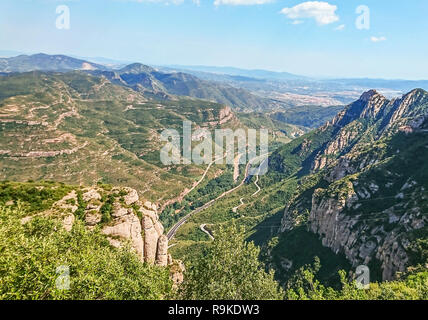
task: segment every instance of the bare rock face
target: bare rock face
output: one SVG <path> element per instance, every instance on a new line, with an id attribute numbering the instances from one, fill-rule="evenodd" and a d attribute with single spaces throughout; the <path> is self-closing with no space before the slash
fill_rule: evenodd
<path id="1" fill-rule="evenodd" d="M 427 221 L 420 209 L 414 204 L 402 204 L 414 208 L 404 212 L 401 206 L 395 205 L 383 212 L 373 213 L 369 219 L 361 212 L 351 216 L 345 209 L 360 207 L 358 200 L 370 198 L 370 193 L 374 193 L 378 190 L 378 186 L 372 183 L 366 187 L 353 186 L 351 182 L 347 193 L 327 195 L 326 190 L 320 189 L 315 192 L 312 199 L 312 207 L 309 218 L 309 227 L 312 232 L 320 235 L 323 245 L 330 248 L 336 253 L 343 253 L 354 267 L 363 264 L 367 265 L 376 258 L 381 264 L 383 280 L 393 280 L 396 272 L 405 272 L 409 259 L 407 250 L 411 242 L 405 237 L 410 231 L 419 229 L 426 225 Z M 386 232 L 385 228 L 393 228 Z M 404 228 L 407 232 L 401 232 Z"/>
<path id="2" fill-rule="evenodd" d="M 152 210 L 152 203 L 148 201 L 145 201 L 143 205 L 144 208 L 148 210 Z"/>
<path id="3" fill-rule="evenodd" d="M 113 220 L 110 225 L 104 228 L 103 232 L 109 235 L 131 240 L 135 249 L 141 256 L 141 260 L 152 264 L 156 264 L 164 266 L 168 265 L 168 258 L 167 254 L 168 244 L 167 238 L 163 235 L 164 229 L 157 214 L 157 206 L 148 201 L 141 203 L 136 190 L 129 188 L 122 188 L 128 193 L 123 197 L 125 206 L 136 204 L 140 207 L 138 211 L 141 213 L 141 221 L 134 213 L 132 208 L 127 208 L 117 202 L 114 203 L 112 213 Z M 117 193 L 121 190 L 115 190 Z"/>
<path id="4" fill-rule="evenodd" d="M 95 210 L 92 210 L 85 214 L 85 221 L 86 225 L 93 227 L 94 226 L 101 222 L 102 217 L 100 213 L 99 212 Z"/>
<path id="5" fill-rule="evenodd" d="M 119 218 L 124 216 L 128 214 L 128 210 L 127 208 L 123 208 L 120 204 L 116 202 L 115 204 L 114 202 L 112 216 L 115 218 Z"/>
<path id="6" fill-rule="evenodd" d="M 139 200 L 139 197 L 137 191 L 134 189 L 129 188 L 125 188 L 123 189 L 129 193 L 125 196 L 124 197 L 125 204 L 128 206 L 135 203 Z"/>
<path id="7" fill-rule="evenodd" d="M 91 188 L 91 189 L 84 193 L 83 196 L 83 200 L 86 202 L 88 202 L 92 200 L 93 199 L 97 200 L 101 200 L 101 196 L 97 191 L 97 190 Z"/>
<path id="8" fill-rule="evenodd" d="M 112 238 L 108 237 L 107 240 L 109 241 L 110 245 L 111 245 L 116 248 L 118 248 L 122 247 L 122 242 L 119 240 Z"/>
<path id="9" fill-rule="evenodd" d="M 71 214 L 67 216 L 63 219 L 63 225 L 66 231 L 70 232 L 71 231 L 75 220 L 75 216 L 72 214 Z"/>
<path id="10" fill-rule="evenodd" d="M 159 236 L 155 228 L 155 224 L 151 217 L 146 214 L 143 218 L 142 223 L 144 234 L 144 257 L 146 262 L 150 263 L 154 263 L 156 259 L 157 248 Z"/>
<path id="11" fill-rule="evenodd" d="M 131 240 L 131 242 L 138 255 L 143 259 L 144 255 L 144 242 L 141 233 L 141 225 L 139 220 L 137 216 L 130 210 L 127 215 L 121 217 L 114 221 L 114 226 L 107 226 L 102 229 L 103 233 L 110 236 L 113 236 Z"/>
<path id="12" fill-rule="evenodd" d="M 157 254 L 156 259 L 156 265 L 162 266 L 166 266 L 168 263 L 168 239 L 165 235 L 161 235 L 158 240 Z"/>
<path id="13" fill-rule="evenodd" d="M 114 196 L 115 201 L 111 204 L 110 217 L 107 214 L 106 221 L 103 225 L 102 232 L 113 247 L 119 248 L 123 245 L 124 241 L 130 241 L 133 248 L 143 262 L 164 266 L 171 265 L 177 262 L 168 254 L 168 240 L 164 232 L 164 228 L 159 219 L 157 212 L 157 205 L 147 201 L 142 203 L 139 198 L 137 191 L 130 188 L 114 188 L 110 191 Z M 86 226 L 91 230 L 102 222 L 103 216 L 101 209 L 103 206 L 101 193 L 106 200 L 106 191 L 98 187 L 86 188 L 82 198 L 85 202 L 85 209 L 84 218 Z M 63 227 L 70 232 L 76 218 L 73 213 L 78 209 L 76 192 L 74 190 L 55 204 L 55 208 L 60 210 L 63 215 Z M 175 276 L 177 281 L 180 281 L 180 275 L 178 271 Z M 134 204 L 139 207 L 138 212 L 134 212 L 135 208 Z M 180 270 L 181 266 L 175 269 Z M 127 193 L 123 196 L 124 191 Z"/>
<path id="14" fill-rule="evenodd" d="M 184 264 L 180 261 L 178 260 L 174 260 L 170 265 L 170 274 L 173 281 L 173 286 L 176 287 L 180 285 L 184 280 L 184 275 L 185 268 Z"/>
<path id="15" fill-rule="evenodd" d="M 331 248 L 334 252 L 344 254 L 354 266 L 376 262 L 375 265 L 381 265 L 384 280 L 392 280 L 397 271 L 405 271 L 409 263 L 411 236 L 428 224 L 428 219 L 424 213 L 423 203 L 427 198 L 426 192 L 421 182 L 412 181 L 412 176 L 419 177 L 418 168 L 413 171 L 404 167 L 407 162 L 412 163 L 407 153 L 401 160 L 399 145 L 394 143 L 397 132 L 404 132 L 403 136 L 413 133 L 428 133 L 428 117 L 426 108 L 428 96 L 424 90 L 416 89 L 400 98 L 388 100 L 373 89 L 364 93 L 359 100 L 349 105 L 317 131 L 326 135 L 314 158 L 305 158 L 312 163 L 312 169 L 318 176 L 311 176 L 315 179 L 322 178 L 313 185 L 318 190 L 308 189 L 289 201 L 283 216 L 281 232 L 286 232 L 298 226 L 300 217 L 307 218 L 306 224 L 309 230 L 319 236 L 324 246 Z M 304 140 L 296 150 L 304 158 L 311 149 L 311 144 L 318 141 L 314 139 Z M 410 179 L 404 183 L 405 177 Z M 408 172 L 413 172 L 409 177 Z"/>

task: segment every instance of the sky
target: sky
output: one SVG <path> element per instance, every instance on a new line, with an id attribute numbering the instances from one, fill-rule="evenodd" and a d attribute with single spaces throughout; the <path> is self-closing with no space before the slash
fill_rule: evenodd
<path id="1" fill-rule="evenodd" d="M 0 51 L 7 50 L 28 53 L 62 54 L 85 57 L 103 57 L 125 61 L 139 62 L 152 65 L 191 65 L 230 66 L 248 69 L 260 69 L 289 72 L 301 75 L 320 77 L 352 77 L 398 79 L 428 79 L 428 0 L 380 0 L 304 1 L 300 0 L 0 0 Z"/>

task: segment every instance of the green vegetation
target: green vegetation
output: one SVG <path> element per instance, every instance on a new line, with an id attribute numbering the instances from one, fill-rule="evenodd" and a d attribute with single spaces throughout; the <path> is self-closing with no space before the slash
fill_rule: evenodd
<path id="1" fill-rule="evenodd" d="M 297 107 L 288 108 L 284 111 L 278 112 L 272 114 L 271 118 L 277 121 L 289 124 L 313 129 L 321 126 L 334 117 L 337 113 L 343 109 L 343 106 L 332 106 L 328 107 L 316 106 L 299 106 Z"/>
<path id="2" fill-rule="evenodd" d="M 113 204 L 115 200 L 115 198 L 114 194 L 110 194 L 107 198 L 103 205 L 101 206 L 100 211 L 102 215 L 101 221 L 102 223 L 106 223 L 110 222 L 112 218 L 111 216 L 113 209 Z"/>
<path id="3" fill-rule="evenodd" d="M 267 273 L 263 270 L 263 265 L 258 261 L 259 249 L 252 244 L 245 241 L 245 232 L 233 226 L 220 230 L 216 235 L 216 239 L 203 255 L 199 258 L 197 263 L 186 272 L 186 279 L 180 291 L 180 297 L 184 299 L 213 299 L 217 300 L 226 299 L 250 300 L 265 299 L 283 299 L 283 292 L 278 288 L 278 284 L 273 280 L 273 272 Z"/>
<path id="4" fill-rule="evenodd" d="M 74 213 L 77 218 L 83 221 L 85 217 L 85 214 L 86 204 L 83 199 L 83 194 L 81 190 L 78 190 L 77 193 L 77 200 L 78 208 Z"/>
<path id="5" fill-rule="evenodd" d="M 36 217 L 23 225 L 19 219 L 28 214 L 21 208 L 8 208 L 0 207 L 0 282 L 0 299 L 136 299 L 165 299 L 172 293 L 172 282 L 169 277 L 168 269 L 142 264 L 136 255 L 128 247 L 120 249 L 113 248 L 99 230 L 90 231 L 85 228 L 82 222 L 77 221 L 70 233 L 65 231 L 57 220 L 45 217 Z M 70 271 L 70 290 L 57 289 L 56 282 L 59 276 L 56 271 L 59 266 L 68 266 Z"/>
<path id="6" fill-rule="evenodd" d="M 144 67 L 133 66 L 126 77 L 129 87 L 113 84 L 100 77 L 78 72 L 62 74 L 37 72 L 0 77 L 0 148 L 1 178 L 20 181 L 50 179 L 76 185 L 48 182 L 0 182 L 0 299 L 163 299 L 174 297 L 189 299 L 281 299 L 285 296 L 289 299 L 426 299 L 428 246 L 426 226 L 428 207 L 427 121 L 414 133 L 408 128 L 405 117 L 426 120 L 428 97 L 422 90 L 397 122 L 390 122 L 396 103 L 390 105 L 376 117 L 363 115 L 365 104 L 362 99 L 351 105 L 336 122 L 289 141 L 311 127 L 317 126 L 334 115 L 341 107 L 323 108 L 296 108 L 272 114 L 242 114 L 229 120 L 228 127 L 233 128 L 243 123 L 246 128 L 269 128 L 271 152 L 268 174 L 260 177 L 249 177 L 241 187 L 192 217 L 177 233 L 170 251 L 174 257 L 184 259 L 187 269 L 185 280 L 177 294 L 173 291 L 168 268 L 158 268 L 143 264 L 128 246 L 114 249 L 100 232 L 100 226 L 89 232 L 84 226 L 86 204 L 81 185 L 97 183 L 104 190 L 96 206 L 101 206 L 101 225 L 110 223 L 115 198 L 123 204 L 125 193 L 111 194 L 111 185 L 128 186 L 138 189 L 144 198 L 161 204 L 170 199 L 181 199 L 163 210 L 160 216 L 166 230 L 184 216 L 239 184 L 245 174 L 241 164 L 239 178 L 234 182 L 231 165 L 211 169 L 204 181 L 183 198 L 182 192 L 200 178 L 205 166 L 161 165 L 159 158 L 159 133 L 166 128 L 181 130 L 182 120 L 189 120 L 201 127 L 215 129 L 225 106 L 216 103 L 180 97 L 168 98 L 167 93 L 183 94 L 217 100 L 225 91 L 207 90 L 184 74 L 162 75 Z M 346 275 L 352 268 L 342 253 L 356 248 L 357 259 L 381 243 L 387 234 L 396 234 L 396 245 L 407 252 L 412 269 L 394 282 L 372 283 L 370 290 L 359 290 Z M 322 245 L 326 233 L 312 234 L 310 213 L 318 199 L 347 200 L 341 208 L 328 207 L 349 223 L 347 230 L 355 241 L 335 253 Z M 77 206 L 75 222 L 71 232 L 66 232 L 50 207 L 73 190 L 77 193 L 76 199 L 67 199 L 67 204 Z M 56 267 L 70 265 L 71 290 L 61 291 L 56 286 Z M 156 94 L 138 86 L 136 73 L 149 73 L 152 80 L 166 91 Z M 369 265 L 374 281 L 382 277 L 381 263 L 372 251 Z M 286 232 L 279 232 L 285 207 L 289 224 Z M 214 236 L 214 242 L 199 228 L 203 223 Z M 173 87 L 175 80 L 187 84 L 176 92 Z M 243 103 L 228 95 L 229 102 L 238 105 Z M 362 242 L 370 244 L 367 249 L 360 246 Z M 323 167 L 316 171 L 315 161 Z M 131 206 L 137 215 L 139 208 Z"/>
<path id="7" fill-rule="evenodd" d="M 183 230 L 192 240 L 180 240 L 175 252 L 187 257 L 185 279 L 177 291 L 173 290 L 168 268 L 156 267 L 141 263 L 134 251 L 127 245 L 119 249 L 112 247 L 98 227 L 91 231 L 86 228 L 83 221 L 77 219 L 70 233 L 64 230 L 59 216 L 53 214 L 41 215 L 31 206 L 32 198 L 37 199 L 37 207 L 47 211 L 52 203 L 74 189 L 81 193 L 80 188 L 50 182 L 34 183 L 18 183 L 4 182 L 1 186 L 4 191 L 0 198 L 0 278 L 0 299 L 167 299 L 171 298 L 186 299 L 317 299 L 339 300 L 352 299 L 427 299 L 428 277 L 425 266 L 422 262 L 395 281 L 382 283 L 371 283 L 369 291 L 358 289 L 352 279 L 347 279 L 345 270 L 349 270 L 349 264 L 342 257 L 334 255 L 328 248 L 322 247 L 317 236 L 306 231 L 303 226 L 270 241 L 267 249 L 271 253 L 267 256 L 252 242 L 248 242 L 248 236 L 253 237 L 263 244 L 270 237 L 261 236 L 260 229 L 266 235 L 265 225 L 277 221 L 277 214 L 259 221 L 252 233 L 242 217 L 208 227 L 216 236 L 212 243 L 204 233 L 194 233 L 199 226 L 198 222 L 188 222 Z M 416 237 L 412 249 L 417 259 L 426 258 L 428 252 L 423 229 Z M 61 274 L 56 268 L 67 265 L 70 272 L 70 290 L 63 290 L 56 285 Z M 293 258 L 293 266 L 286 273 L 267 271 L 265 263 L 274 267 L 288 257 Z M 112 201 L 109 192 L 101 192 L 105 213 L 109 212 L 108 206 Z M 42 197 L 50 194 L 54 197 L 48 202 Z M 23 223 L 21 219 L 30 215 L 31 219 Z M 279 287 L 280 282 L 286 291 Z M 112 187 L 106 186 L 106 191 Z"/>
<path id="8" fill-rule="evenodd" d="M 370 283 L 369 289 L 362 289 L 358 288 L 356 282 L 351 280 L 346 280 L 346 272 L 342 270 L 339 273 L 341 285 L 341 289 L 337 290 L 330 287 L 326 287 L 317 280 L 315 276 L 320 267 L 319 260 L 316 260 L 312 266 L 306 266 L 299 269 L 289 283 L 286 292 L 286 299 L 293 300 L 428 300 L 428 271 L 422 271 L 416 272 L 403 276 L 401 280 L 379 283 Z"/>
<path id="9" fill-rule="evenodd" d="M 270 244 L 269 253 L 271 253 L 264 258 L 277 267 L 274 268 L 277 270 L 276 277 L 281 283 L 285 283 L 301 268 L 311 263 L 316 258 L 320 260 L 321 265 L 316 274 L 318 280 L 322 283 L 329 286 L 337 287 L 340 282 L 338 275 L 338 270 L 344 270 L 348 273 L 351 269 L 351 265 L 343 255 L 336 255 L 328 248 L 323 246 L 318 236 L 305 230 L 307 226 L 299 226 L 291 231 L 283 233 L 277 238 L 272 239 L 273 243 Z M 293 262 L 286 268 L 288 261 Z"/>
<path id="10" fill-rule="evenodd" d="M 290 142 L 292 140 L 297 136 L 304 134 L 307 130 L 307 128 L 293 125 L 291 124 L 273 119 L 272 114 L 260 113 L 250 112 L 252 113 L 238 113 L 238 117 L 241 122 L 245 125 L 250 128 L 258 129 L 263 128 L 268 129 L 272 133 L 273 139 L 271 137 L 272 143 L 278 142 L 278 146 L 279 145 Z"/>
<path id="11" fill-rule="evenodd" d="M 237 183 L 233 181 L 233 174 L 229 166 L 220 176 L 204 182 L 187 195 L 180 201 L 166 207 L 160 215 L 160 219 L 162 223 L 167 230 L 180 220 L 183 217 L 194 210 L 202 206 L 211 200 L 216 198 L 224 192 L 231 189 L 236 186 Z"/>
<path id="12" fill-rule="evenodd" d="M 212 102 L 186 98 L 158 101 L 148 99 L 141 94 L 129 88 L 113 84 L 104 79 L 81 72 L 53 73 L 33 72 L 0 77 L 0 111 L 3 120 L 0 124 L 0 149 L 8 152 L 0 154 L 0 162 L 3 169 L 0 174 L 0 179 L 7 179 L 13 181 L 41 180 L 46 179 L 72 184 L 90 185 L 96 182 L 118 186 L 128 186 L 140 190 L 147 190 L 144 195 L 146 199 L 154 202 L 166 201 L 176 197 L 198 177 L 202 174 L 203 169 L 195 165 L 187 166 L 181 165 L 165 166 L 160 162 L 159 151 L 163 144 L 158 137 L 161 131 L 167 128 L 181 131 L 183 120 L 190 120 L 196 125 L 213 129 L 220 127 L 216 122 L 225 106 Z M 234 118 L 227 123 L 228 127 L 239 126 L 239 121 Z"/>
<path id="13" fill-rule="evenodd" d="M 5 182 L 0 182 L 0 205 L 4 205 L 10 203 L 11 205 L 16 204 L 20 201 L 25 203 L 25 209 L 31 212 L 38 212 L 49 209 L 55 201 L 57 201 L 64 197 L 67 193 L 71 191 L 73 187 L 49 181 L 45 182 L 35 183 L 32 182 L 22 183 L 3 181 Z"/>

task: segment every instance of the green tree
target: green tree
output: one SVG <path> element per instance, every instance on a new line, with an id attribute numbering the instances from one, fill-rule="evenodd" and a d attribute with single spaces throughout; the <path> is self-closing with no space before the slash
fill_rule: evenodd
<path id="1" fill-rule="evenodd" d="M 233 299 L 251 300 L 264 299 L 283 299 L 284 295 L 283 290 L 279 288 L 278 284 L 274 279 L 274 275 L 272 271 L 267 273 L 258 259 L 260 250 L 254 243 L 245 241 L 245 234 L 243 229 L 238 229 L 234 223 L 230 227 L 222 228 L 215 234 L 215 239 L 212 244 L 194 265 L 189 268 L 185 275 L 185 280 L 179 290 L 179 298 L 194 300 L 199 299 L 203 300 L 208 299 Z"/>
<path id="2" fill-rule="evenodd" d="M 76 220 L 71 232 L 64 230 L 59 219 L 52 217 L 34 216 L 29 222 L 22 224 L 20 219 L 29 214 L 19 208 L 5 208 L 0 206 L 0 300 L 7 299 L 82 299 L 86 300 L 115 299 L 167 299 L 173 290 L 168 268 L 143 264 L 129 246 L 118 249 L 112 247 L 98 228 L 90 232 L 81 220 Z M 56 285 L 58 278 L 57 268 L 66 265 L 69 269 L 70 289 L 63 290 Z"/>
<path id="3" fill-rule="evenodd" d="M 286 291 L 286 298 L 292 300 L 428 300 L 428 271 L 424 270 L 419 270 L 406 275 L 401 279 L 393 281 L 378 283 L 371 283 L 369 289 L 359 289 L 354 281 L 347 280 L 346 272 L 342 270 L 339 273 L 341 279 L 342 289 L 338 290 L 328 287 L 323 286 L 315 277 L 316 272 L 312 267 L 300 269 L 293 278 L 293 282 Z"/>

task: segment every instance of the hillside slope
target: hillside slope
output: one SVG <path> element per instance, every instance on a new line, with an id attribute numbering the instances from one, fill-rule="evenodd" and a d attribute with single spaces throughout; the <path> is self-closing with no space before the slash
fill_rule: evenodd
<path id="1" fill-rule="evenodd" d="M 92 71 L 91 73 L 95 75 L 103 75 L 114 83 L 127 86 L 137 91 L 147 94 L 151 94 L 158 99 L 167 99 L 173 96 L 187 96 L 211 101 L 231 106 L 236 108 L 249 110 L 256 109 L 266 109 L 277 103 L 275 101 L 259 97 L 246 90 L 237 88 L 218 82 L 202 80 L 190 74 L 181 72 L 165 73 L 148 66 L 138 63 L 134 63 L 119 70 L 103 71 Z"/>
<path id="2" fill-rule="evenodd" d="M 0 58 L 0 72 L 26 72 L 39 70 L 40 71 L 59 71 L 82 70 L 108 70 L 105 66 L 83 60 L 70 57 L 63 55 L 50 55 L 39 53 L 41 54 L 28 55 L 24 55 L 8 58 Z"/>
<path id="3" fill-rule="evenodd" d="M 6 299 L 166 299 L 172 292 L 172 288 L 182 283 L 184 269 L 181 262 L 173 260 L 168 253 L 168 242 L 158 218 L 156 205 L 142 200 L 134 189 L 115 187 L 99 184 L 93 187 L 74 186 L 51 182 L 24 183 L 6 182 L 0 184 L 0 227 L 2 234 L 0 245 L 2 251 L 0 273 L 2 280 L 0 284 L 0 297 Z M 68 283 L 61 281 L 62 272 L 68 272 Z M 62 290 L 64 285 L 68 286 L 68 290 Z"/>
<path id="4" fill-rule="evenodd" d="M 150 100 L 143 95 L 129 88 L 113 84 L 105 78 L 91 76 L 81 72 L 57 73 L 32 72 L 34 73 L 12 74 L 0 77 L 0 179 L 23 181 L 45 179 L 69 183 L 90 185 L 97 181 L 122 186 L 130 186 L 136 189 L 149 200 L 161 202 L 179 195 L 186 187 L 191 186 L 203 172 L 203 167 L 193 166 L 164 166 L 160 163 L 159 150 L 164 144 L 160 139 L 160 132 L 166 128 L 181 131 L 183 120 L 191 120 L 195 125 L 212 129 L 226 125 L 232 128 L 240 123 L 227 107 L 214 103 L 193 99 L 181 98 L 162 102 Z"/>
<path id="5" fill-rule="evenodd" d="M 392 280 L 397 272 L 405 272 L 407 267 L 426 263 L 428 248 L 427 244 L 428 202 L 426 191 L 428 187 L 428 168 L 425 160 L 428 155 L 428 92 L 417 88 L 399 99 L 389 100 L 373 90 L 363 94 L 359 100 L 351 104 L 324 126 L 309 134 L 299 138 L 274 153 L 270 164 L 273 171 L 283 177 L 294 175 L 299 178 L 299 185 L 287 205 L 282 219 L 279 248 L 282 242 L 300 230 L 305 230 L 295 241 L 304 243 L 311 234 L 315 234 L 323 244 L 337 254 L 342 255 L 355 267 L 362 264 L 369 265 L 374 279 Z M 278 270 L 285 271 L 284 266 L 277 261 L 287 261 L 289 266 L 293 265 L 293 257 L 273 248 Z"/>

